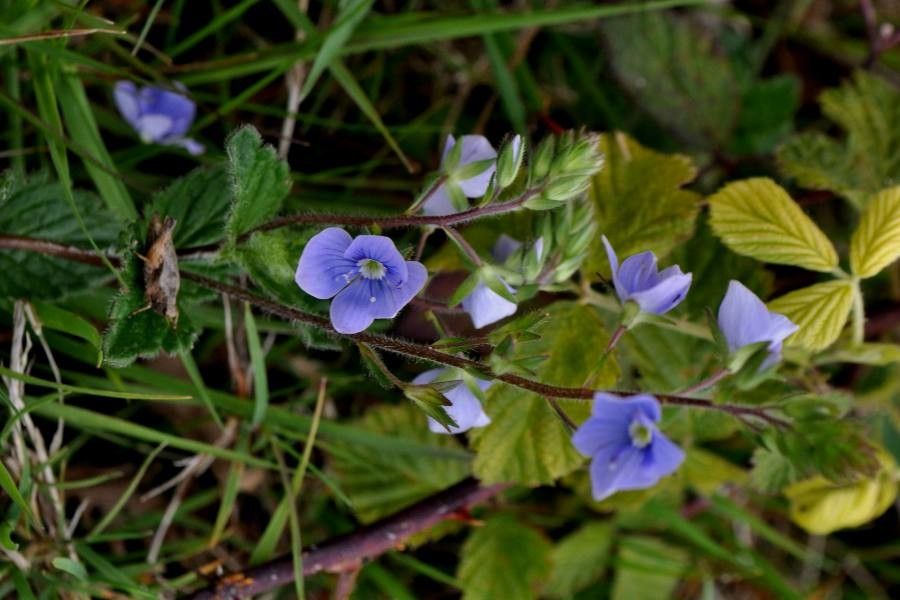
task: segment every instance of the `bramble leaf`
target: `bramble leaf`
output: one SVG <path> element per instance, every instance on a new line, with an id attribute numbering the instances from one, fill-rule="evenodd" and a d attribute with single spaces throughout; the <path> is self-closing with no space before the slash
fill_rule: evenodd
<path id="1" fill-rule="evenodd" d="M 677 244 L 691 235 L 701 199 L 697 193 L 680 188 L 696 178 L 696 169 L 688 156 L 677 154 L 663 154 L 647 149 L 622 132 L 601 135 L 600 148 L 606 159 L 605 166 L 594 178 L 589 194 L 593 201 L 598 233 L 606 235 L 622 260 L 630 255 L 650 249 L 660 257 L 667 256 Z M 604 247 L 597 234 L 582 269 L 587 276 L 593 278 L 599 273 L 608 278 L 610 271 Z"/>
<path id="2" fill-rule="evenodd" d="M 551 408 L 545 398 L 505 384 L 496 384 L 488 390 L 485 409 L 492 420 L 488 427 L 470 432 L 472 443 L 478 452 L 473 467 L 476 476 L 486 482 L 511 481 L 527 485 L 549 483 L 579 467 L 585 460 L 570 443 L 570 433 Z M 516 342 L 510 361 L 534 359 L 537 380 L 549 384 L 566 386 L 611 387 L 617 379 L 618 367 L 611 356 L 603 364 L 598 351 L 608 342 L 609 334 L 593 307 L 560 301 L 547 309 L 548 316 L 534 328 L 541 338 Z M 575 421 L 588 417 L 590 402 L 575 400 L 559 400 L 560 404 Z"/>
<path id="3" fill-rule="evenodd" d="M 231 186 L 227 170 L 223 164 L 208 168 L 199 168 L 176 180 L 155 196 L 145 212 L 148 217 L 153 214 L 173 217 L 177 223 L 173 233 L 173 242 L 178 249 L 203 246 L 216 243 L 222 240 L 226 216 L 231 204 Z"/>
<path id="4" fill-rule="evenodd" d="M 454 436 L 434 434 L 428 430 L 425 416 L 409 403 L 396 406 L 381 405 L 368 411 L 359 422 L 359 427 L 365 430 L 420 444 L 424 450 L 414 453 L 398 453 L 387 450 L 374 452 L 371 447 L 348 443 L 337 443 L 330 462 L 342 489 L 349 498 L 358 517 L 366 524 L 437 491 L 442 490 L 463 479 L 468 473 L 468 459 Z M 429 454 L 427 448 L 433 448 L 436 452 Z"/>
<path id="5" fill-rule="evenodd" d="M 897 466 L 886 452 L 877 452 L 881 467 L 875 476 L 854 482 L 838 484 L 818 476 L 792 484 L 784 491 L 790 502 L 790 516 L 793 521 L 812 534 L 825 535 L 839 529 L 856 527 L 875 519 L 894 503 L 898 492 L 898 485 L 895 475 Z"/>
<path id="6" fill-rule="evenodd" d="M 753 178 L 729 183 L 708 199 L 711 213 L 710 222 L 715 233 L 735 252 L 767 262 L 794 265 L 817 271 L 830 272 L 838 266 L 838 257 L 834 247 L 826 236 L 777 183 L 767 178 Z"/>
<path id="7" fill-rule="evenodd" d="M 547 540 L 537 532 L 516 522 L 509 514 L 490 518 L 484 526 L 473 530 L 462 548 L 458 576 L 463 588 L 463 600 L 495 600 L 499 598 L 514 598 L 518 600 L 537 598 L 539 589 L 549 573 L 551 547 Z"/>
<path id="8" fill-rule="evenodd" d="M 782 172 L 796 179 L 800 185 L 814 189 L 830 190 L 846 198 L 858 209 L 863 209 L 871 195 L 895 183 L 900 177 L 900 92 L 881 78 L 858 70 L 852 78 L 839 87 L 825 91 L 820 98 L 821 110 L 846 132 L 846 139 L 840 142 L 818 133 L 804 133 L 793 138 L 778 150 L 778 161 Z"/>
<path id="9" fill-rule="evenodd" d="M 574 597 L 577 592 L 600 579 L 608 563 L 613 540 L 614 530 L 609 522 L 591 521 L 559 541 L 553 551 L 553 570 L 544 594 L 551 598 L 568 599 Z"/>
<path id="10" fill-rule="evenodd" d="M 618 566 L 616 570 L 611 600 L 656 600 L 670 597 L 681 578 L 682 573 L 688 568 L 688 557 L 686 551 L 648 536 L 630 536 L 621 539 L 616 561 Z"/>
<path id="11" fill-rule="evenodd" d="M 245 126 L 231 135 L 226 143 L 226 148 L 229 160 L 233 199 L 231 211 L 227 217 L 226 230 L 227 239 L 231 241 L 274 216 L 279 210 L 285 197 L 292 187 L 287 163 L 279 159 L 273 147 L 263 144 L 259 134 L 252 126 Z"/>
<path id="12" fill-rule="evenodd" d="M 853 273 L 862 278 L 872 277 L 900 257 L 900 186 L 884 190 L 874 196 L 863 211 L 859 224 L 852 237 L 850 251 L 850 262 Z"/>
<path id="13" fill-rule="evenodd" d="M 791 292 L 768 303 L 769 310 L 783 314 L 799 326 L 798 331 L 786 339 L 786 344 L 797 345 L 811 351 L 817 351 L 828 347 L 838 338 L 845 324 L 852 305 L 853 285 L 849 280 L 836 280 L 817 284 Z"/>

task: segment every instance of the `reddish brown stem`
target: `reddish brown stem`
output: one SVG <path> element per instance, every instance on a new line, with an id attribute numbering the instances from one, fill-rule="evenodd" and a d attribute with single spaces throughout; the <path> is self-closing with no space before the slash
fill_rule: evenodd
<path id="1" fill-rule="evenodd" d="M 303 575 L 308 576 L 321 572 L 341 573 L 358 568 L 361 563 L 394 549 L 402 548 L 412 535 L 424 531 L 464 510 L 485 501 L 506 489 L 507 485 L 482 486 L 473 478 L 468 478 L 457 484 L 431 496 L 410 507 L 345 536 L 339 537 L 303 552 Z M 206 589 L 192 596 L 193 600 L 236 600 L 267 592 L 292 582 L 294 578 L 293 560 L 290 555 L 242 572 L 226 575 Z"/>

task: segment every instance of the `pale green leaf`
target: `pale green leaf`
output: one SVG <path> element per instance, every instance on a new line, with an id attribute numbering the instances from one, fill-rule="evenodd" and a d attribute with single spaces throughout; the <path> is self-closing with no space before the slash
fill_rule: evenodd
<path id="1" fill-rule="evenodd" d="M 474 529 L 462 548 L 461 559 L 457 576 L 463 587 L 463 600 L 496 600 L 502 598 L 521 600 L 537 598 L 539 589 L 549 574 L 551 547 L 547 540 L 534 530 L 519 524 L 512 516 L 502 515 L 490 519 L 481 527 Z"/>
<path id="2" fill-rule="evenodd" d="M 875 519 L 894 503 L 898 492 L 898 485 L 895 475 L 897 466 L 885 452 L 878 452 L 882 467 L 875 476 L 854 482 L 840 484 L 832 482 L 820 476 L 794 483 L 784 491 L 790 502 L 790 516 L 792 520 L 812 534 L 825 535 L 839 529 L 857 527 Z"/>
<path id="3" fill-rule="evenodd" d="M 708 199 L 711 213 L 710 223 L 715 233 L 735 252 L 767 262 L 793 265 L 817 271 L 831 272 L 838 266 L 838 257 L 833 245 L 826 236 L 778 184 L 767 178 L 753 178 L 729 183 Z"/>
<path id="4" fill-rule="evenodd" d="M 601 135 L 600 147 L 605 159 L 605 165 L 594 178 L 589 194 L 594 203 L 598 232 L 582 270 L 588 277 L 596 277 L 597 272 L 608 278 L 610 274 L 606 253 L 600 240 L 600 233 L 607 236 L 621 260 L 636 253 L 648 250 L 655 252 L 658 257 L 667 256 L 674 247 L 692 234 L 701 199 L 697 193 L 681 188 L 696 178 L 696 168 L 688 156 L 677 154 L 663 154 L 647 149 L 622 132 Z"/>
<path id="5" fill-rule="evenodd" d="M 22 495 L 14 479 L 1 460 L 0 462 L 0 488 L 19 508 L 33 523 L 35 521 L 34 516 L 27 501 Z"/>
<path id="6" fill-rule="evenodd" d="M 283 200 L 290 190 L 291 184 L 287 163 L 279 159 L 274 149 L 269 145 L 264 145 L 258 132 L 252 126 L 245 126 L 231 135 L 225 145 L 229 159 L 233 198 L 233 205 L 227 219 L 226 228 L 227 237 L 231 240 L 273 217 L 281 207 Z"/>
<path id="7" fill-rule="evenodd" d="M 394 453 L 386 448 L 373 453 L 372 448 L 356 444 L 334 443 L 330 464 L 342 489 L 349 498 L 360 521 L 368 523 L 410 504 L 430 494 L 446 488 L 468 475 L 468 461 L 420 451 L 415 453 Z M 423 448 L 450 449 L 459 450 L 460 446 L 453 436 L 430 433 L 425 415 L 409 403 L 395 406 L 380 405 L 368 411 L 356 425 L 366 431 L 390 436 L 395 439 L 421 444 Z"/>
<path id="8" fill-rule="evenodd" d="M 840 142 L 819 134 L 804 134 L 791 140 L 778 151 L 778 158 L 781 171 L 796 179 L 799 184 L 809 188 L 830 190 L 845 197 L 858 209 L 863 208 L 871 195 L 895 183 L 900 177 L 900 92 L 886 81 L 872 74 L 858 71 L 839 87 L 825 91 L 820 98 L 822 109 L 826 116 L 839 125 L 847 136 Z"/>
<path id="9" fill-rule="evenodd" d="M 893 187 L 879 193 L 872 198 L 864 210 L 857 228 L 852 237 L 850 251 L 850 260 L 853 273 L 862 278 L 872 277 L 900 257 L 900 187 Z"/>
<path id="10" fill-rule="evenodd" d="M 698 447 L 693 447 L 688 450 L 686 459 L 680 471 L 680 475 L 689 486 L 704 495 L 710 495 L 724 485 L 729 484 L 741 484 L 747 480 L 747 472 L 743 469 L 711 452 Z"/>
<path id="11" fill-rule="evenodd" d="M 573 597 L 575 593 L 600 579 L 606 569 L 613 540 L 614 530 L 609 522 L 591 521 L 559 541 L 553 551 L 552 557 L 553 571 L 544 592 L 550 598 L 568 599 Z"/>
<path id="12" fill-rule="evenodd" d="M 657 600 L 669 598 L 681 579 L 682 575 L 689 565 L 687 553 L 682 549 L 665 543 L 654 538 L 643 536 L 631 536 L 621 539 L 615 563 L 616 569 L 613 585 L 612 600 Z"/>
<path id="13" fill-rule="evenodd" d="M 847 362 L 877 366 L 883 366 L 895 363 L 900 363 L 900 345 L 896 344 L 886 343 L 867 342 L 840 349 L 828 355 L 828 362 Z"/>
<path id="14" fill-rule="evenodd" d="M 585 460 L 571 444 L 570 433 L 551 408 L 546 399 L 505 384 L 496 384 L 488 390 L 485 409 L 492 421 L 487 427 L 471 432 L 472 443 L 478 452 L 473 467 L 476 475 L 485 482 L 512 481 L 527 485 L 537 485 L 549 483 L 579 467 Z M 539 363 L 536 370 L 536 379 L 544 383 L 565 386 L 612 387 L 618 376 L 618 368 L 611 356 L 604 364 L 598 356 L 610 337 L 599 316 L 592 307 L 574 303 L 562 302 L 547 308 L 548 315 L 535 329 L 541 338 L 517 344 L 511 360 L 536 359 Z M 580 421 L 588 417 L 590 402 L 575 400 L 559 400 L 560 404 L 573 420 Z"/>
<path id="15" fill-rule="evenodd" d="M 817 351 L 828 347 L 838 338 L 845 324 L 852 305 L 853 286 L 849 280 L 834 280 L 793 291 L 770 302 L 768 306 L 770 310 L 783 314 L 799 326 L 798 331 L 786 339 L 787 344 L 800 346 L 811 351 Z"/>

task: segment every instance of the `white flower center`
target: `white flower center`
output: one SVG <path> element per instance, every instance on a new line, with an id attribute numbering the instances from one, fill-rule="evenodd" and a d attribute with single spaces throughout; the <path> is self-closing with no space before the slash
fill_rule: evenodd
<path id="1" fill-rule="evenodd" d="M 638 419 L 634 419 L 629 426 L 629 434 L 633 445 L 638 448 L 644 448 L 652 442 L 653 430 Z"/>
<path id="2" fill-rule="evenodd" d="M 373 259 L 363 259 L 357 262 L 360 274 L 367 279 L 375 279 L 379 280 L 384 277 L 386 270 L 382 263 Z"/>

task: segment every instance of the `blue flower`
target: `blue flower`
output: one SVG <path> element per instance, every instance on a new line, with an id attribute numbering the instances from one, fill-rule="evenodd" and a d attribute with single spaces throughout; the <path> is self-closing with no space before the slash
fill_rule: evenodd
<path id="1" fill-rule="evenodd" d="M 424 287 L 427 277 L 427 270 L 420 262 L 404 260 L 391 239 L 385 236 L 361 235 L 354 239 L 343 229 L 333 227 L 324 230 L 311 238 L 303 250 L 295 275 L 295 281 L 302 290 L 319 299 L 334 298 L 330 308 L 330 319 L 338 333 L 351 334 L 363 331 L 377 318 L 393 318 Z"/>
<path id="2" fill-rule="evenodd" d="M 602 240 L 606 250 L 612 273 L 613 283 L 620 301 L 624 303 L 630 300 L 636 302 L 643 312 L 661 315 L 669 311 L 679 304 L 686 296 L 692 282 L 692 273 L 684 274 L 677 265 L 658 271 L 656 256 L 650 250 L 626 258 L 620 266 L 615 252 L 606 237 L 602 236 Z"/>
<path id="3" fill-rule="evenodd" d="M 461 137 L 458 143 L 462 144 L 460 159 L 457 169 L 466 165 L 483 160 L 496 159 L 497 154 L 487 138 L 479 135 L 466 135 Z M 448 174 L 448 178 L 453 179 L 453 184 L 457 185 L 467 198 L 476 198 L 484 195 L 496 169 L 495 163 L 479 174 L 463 180 L 454 180 L 452 173 Z M 451 214 L 457 212 L 446 189 L 448 183 L 444 182 L 436 189 L 422 206 L 423 214 L 430 216 L 439 216 Z M 448 136 L 443 152 L 442 165 L 446 160 L 448 155 L 457 143 L 453 136 Z"/>
<path id="4" fill-rule="evenodd" d="M 113 93 L 116 106 L 123 117 L 139 135 L 143 142 L 179 146 L 184 148 L 193 155 L 201 154 L 204 150 L 203 146 L 194 140 L 184 137 L 194 120 L 196 109 L 195 103 L 184 94 L 153 86 L 146 86 L 139 89 L 130 81 L 120 81 L 115 84 Z M 180 90 L 184 87 L 176 84 Z"/>
<path id="5" fill-rule="evenodd" d="M 479 282 L 472 291 L 462 301 L 463 310 L 469 314 L 475 327 L 480 329 L 485 326 L 496 322 L 515 313 L 518 306 L 492 290 L 483 282 Z M 495 243 L 492 253 L 494 260 L 499 263 L 503 263 L 522 246 L 522 243 L 505 234 L 501 234 Z M 535 250 L 539 255 L 542 250 L 543 246 L 542 237 L 535 242 Z M 501 279 L 499 280 L 511 294 L 515 294 L 515 289 Z"/>
<path id="6" fill-rule="evenodd" d="M 484 411 L 480 402 L 464 382 L 460 383 L 442 394 L 452 405 L 445 407 L 446 413 L 457 423 L 456 427 L 451 426 L 449 431 L 442 425 L 430 417 L 428 419 L 429 430 L 435 433 L 460 433 L 475 427 L 484 427 L 492 421 Z M 422 373 L 413 379 L 412 383 L 422 385 L 430 383 L 447 373 L 447 369 L 432 369 Z M 475 379 L 476 383 L 482 391 L 488 390 L 492 382 Z"/>
<path id="7" fill-rule="evenodd" d="M 590 469 L 593 497 L 600 501 L 621 490 L 645 489 L 654 485 L 662 478 L 674 472 L 684 460 L 684 452 L 660 432 L 656 425 L 662 416 L 659 401 L 651 395 L 641 394 L 625 398 L 599 391 L 594 397 L 592 415 L 573 435 L 572 442 L 578 451 L 591 459 Z"/>
<path id="8" fill-rule="evenodd" d="M 718 324 L 732 353 L 747 345 L 759 342 L 769 342 L 768 349 L 769 355 L 759 368 L 763 370 L 775 364 L 780 358 L 783 340 L 796 331 L 799 327 L 784 315 L 769 311 L 764 303 L 751 291 L 738 281 L 731 280 L 718 312 Z"/>

